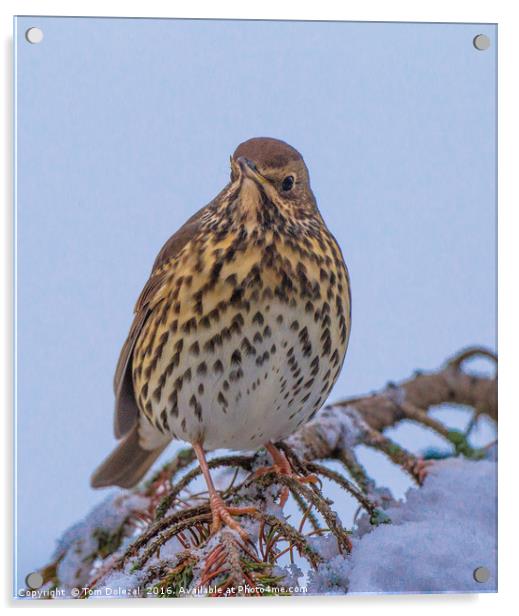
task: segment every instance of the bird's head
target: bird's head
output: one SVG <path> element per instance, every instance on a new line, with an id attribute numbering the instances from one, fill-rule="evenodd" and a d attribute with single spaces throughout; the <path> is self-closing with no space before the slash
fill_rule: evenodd
<path id="1" fill-rule="evenodd" d="M 241 193 L 250 197 L 255 194 L 275 205 L 284 209 L 316 209 L 315 199 L 311 190 L 308 171 L 302 156 L 295 148 L 280 140 L 272 138 L 259 137 L 250 139 L 240 144 L 235 151 L 231 158 L 231 182 L 239 182 Z"/>

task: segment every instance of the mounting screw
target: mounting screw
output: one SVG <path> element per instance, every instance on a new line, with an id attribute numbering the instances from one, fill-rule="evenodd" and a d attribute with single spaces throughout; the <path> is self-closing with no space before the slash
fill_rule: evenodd
<path id="1" fill-rule="evenodd" d="M 37 44 L 42 41 L 44 37 L 43 32 L 40 28 L 36 27 L 31 27 L 25 32 L 25 37 L 28 42 L 32 44 Z"/>
<path id="2" fill-rule="evenodd" d="M 490 38 L 486 35 L 482 34 L 478 34 L 478 35 L 474 37 L 473 42 L 474 47 L 479 51 L 483 51 L 487 50 L 490 46 Z"/>
<path id="3" fill-rule="evenodd" d="M 482 566 L 477 568 L 476 568 L 473 573 L 474 580 L 479 583 L 483 583 L 487 582 L 490 578 L 490 572 L 486 567 Z"/>
<path id="4" fill-rule="evenodd" d="M 36 590 L 40 588 L 43 584 L 43 579 L 42 575 L 38 572 L 32 572 L 26 576 L 25 581 L 27 587 L 32 590 Z"/>

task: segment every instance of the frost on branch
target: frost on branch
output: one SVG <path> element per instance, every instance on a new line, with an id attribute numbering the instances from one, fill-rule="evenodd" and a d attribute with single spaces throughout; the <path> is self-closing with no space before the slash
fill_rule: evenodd
<path id="1" fill-rule="evenodd" d="M 398 384 L 391 383 L 376 394 L 344 400 L 323 409 L 313 420 L 280 445 L 299 475 L 313 474 L 339 487 L 344 499 L 353 499 L 359 510 L 354 520 L 341 520 L 325 489 L 271 473 L 254 475 L 255 470 L 270 464 L 264 450 L 252 455 L 227 455 L 212 458 L 209 463 L 223 497 L 228 505 L 255 507 L 256 513 L 240 518 L 251 539 L 247 542 L 229 528 L 210 535 L 211 512 L 193 450 L 184 448 L 149 481 L 132 491 L 116 490 L 60 539 L 51 563 L 41 570 L 47 588 L 64 588 L 66 596 L 173 597 L 201 594 L 218 596 L 318 593 L 462 591 L 495 590 L 495 540 L 496 506 L 494 446 L 477 450 L 470 443 L 469 434 L 452 430 L 428 414 L 429 408 L 445 403 L 473 408 L 475 420 L 482 414 L 497 422 L 497 378 L 472 375 L 463 370 L 465 360 L 482 356 L 496 361 L 492 353 L 475 347 L 456 355 L 439 372 L 419 373 Z M 417 458 L 386 436 L 384 430 L 404 420 L 416 422 L 438 433 L 450 448 L 445 460 L 434 461 Z M 355 452 L 358 444 L 379 450 L 413 479 L 417 487 L 409 490 L 403 502 L 396 502 L 387 487 L 377 485 L 360 463 Z M 299 513 L 288 515 L 279 505 L 280 492 L 287 487 Z M 485 566 L 491 570 L 490 582 L 477 585 L 472 576 L 475 566 Z"/>

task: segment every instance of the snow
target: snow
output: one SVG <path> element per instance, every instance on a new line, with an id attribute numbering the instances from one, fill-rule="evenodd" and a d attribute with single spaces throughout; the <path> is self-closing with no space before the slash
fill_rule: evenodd
<path id="1" fill-rule="evenodd" d="M 114 571 L 105 578 L 102 584 L 96 586 L 96 594 L 93 595 L 94 598 L 99 598 L 120 597 L 125 598 L 134 596 L 138 597 L 142 596 L 142 584 L 145 578 L 145 572 L 139 571 L 129 573 L 126 569 L 123 571 Z"/>
<path id="2" fill-rule="evenodd" d="M 337 406 L 324 407 L 316 414 L 315 418 L 306 424 L 305 428 L 317 430 L 320 436 L 326 444 L 328 450 L 332 451 L 338 448 L 352 448 L 360 442 L 365 431 L 366 425 L 362 417 L 352 405 L 343 407 Z M 287 444 L 301 457 L 305 457 L 307 445 L 302 438 L 300 431 L 286 439 Z"/>
<path id="3" fill-rule="evenodd" d="M 340 553 L 338 543 L 335 535 L 328 533 L 323 536 L 316 536 L 309 539 L 310 546 L 321 556 L 324 561 L 329 561 Z"/>
<path id="4" fill-rule="evenodd" d="M 283 585 L 286 587 L 298 587 L 300 579 L 304 575 L 302 570 L 295 564 L 290 564 L 284 567 L 277 566 L 273 567 L 272 572 L 272 576 L 278 576 L 283 578 Z"/>
<path id="5" fill-rule="evenodd" d="M 348 560 L 341 556 L 337 556 L 325 562 L 318 567 L 317 571 L 310 571 L 308 575 L 309 580 L 308 591 L 311 594 L 338 594 L 343 595 L 348 592 L 349 578 L 348 580 L 349 570 L 349 564 Z"/>
<path id="6" fill-rule="evenodd" d="M 380 504 L 392 523 L 372 526 L 366 513 L 361 515 L 356 522 L 351 536 L 353 547 L 351 555 L 340 554 L 335 536 L 329 534 L 310 538 L 310 543 L 324 560 L 316 571 L 309 570 L 303 561 L 284 567 L 277 565 L 274 574 L 283 577 L 287 586 L 306 585 L 308 594 L 462 592 L 491 592 L 497 590 L 496 545 L 497 500 L 495 448 L 490 448 L 488 458 L 481 461 L 471 461 L 461 458 L 449 458 L 434 463 L 422 488 L 409 488 L 403 500 L 380 499 Z M 109 534 L 119 530 L 131 512 L 148 510 L 149 499 L 131 492 L 121 491 L 111 494 L 82 521 L 67 531 L 59 542 L 53 558 L 59 559 L 57 572 L 61 587 L 69 597 L 73 588 L 81 588 L 95 577 L 102 596 L 111 596 L 114 588 L 119 590 L 119 596 L 142 596 L 142 585 L 152 567 L 162 564 L 174 564 L 183 547 L 177 538 L 170 539 L 148 562 L 144 570 L 134 570 L 130 560 L 122 570 L 111 570 L 111 566 L 135 537 L 137 529 L 126 527 L 122 543 L 117 552 L 102 561 L 93 557 L 97 553 L 99 530 Z M 286 519 L 286 514 L 275 501 L 277 490 L 274 485 L 266 489 L 252 485 L 243 493 L 244 503 L 261 501 L 267 512 L 276 517 Z M 491 577 L 486 583 L 477 583 L 473 577 L 474 570 L 482 566 L 488 568 Z M 252 536 L 258 535 L 258 521 L 245 518 L 241 521 Z M 214 537 L 199 551 L 202 562 L 219 539 Z M 201 572 L 198 565 L 193 571 L 195 582 Z M 353 418 L 348 412 L 346 424 Z M 234 533 L 227 528 L 219 532 Z M 139 589 L 135 595 L 130 594 L 133 589 Z M 344 432 L 344 422 L 338 434 Z"/>
<path id="7" fill-rule="evenodd" d="M 57 569 L 57 573 L 62 588 L 67 591 L 77 587 L 81 588 L 89 581 L 92 569 L 92 555 L 96 552 L 98 545 L 97 533 L 101 531 L 109 533 L 118 530 L 132 511 L 145 510 L 148 503 L 148 499 L 138 495 L 123 491 L 124 492 L 114 492 L 91 511 L 85 519 L 68 529 L 61 538 L 54 553 L 54 559 L 61 558 Z"/>
<path id="8" fill-rule="evenodd" d="M 496 561 L 497 557 L 496 530 L 497 517 L 496 464 L 488 460 L 475 462 L 454 458 L 436 463 L 431 469 L 423 487 L 409 489 L 404 500 L 386 510 L 393 524 L 379 526 L 364 534 L 359 531 L 353 536 L 353 550 L 350 556 L 337 555 L 320 566 L 317 572 L 309 572 L 309 591 L 313 593 L 390 593 L 457 592 L 491 592 L 497 589 Z M 490 572 L 490 579 L 484 583 L 477 583 L 473 577 L 474 569 L 484 565 Z M 365 525 L 359 524 L 360 528 L 365 529 Z"/>

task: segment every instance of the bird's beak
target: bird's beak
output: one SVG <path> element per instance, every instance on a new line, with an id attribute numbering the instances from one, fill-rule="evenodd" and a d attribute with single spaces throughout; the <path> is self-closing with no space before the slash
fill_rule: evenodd
<path id="1" fill-rule="evenodd" d="M 237 159 L 237 162 L 240 168 L 242 173 L 247 177 L 263 185 L 268 183 L 268 181 L 258 170 L 255 163 L 249 159 L 242 156 Z"/>

